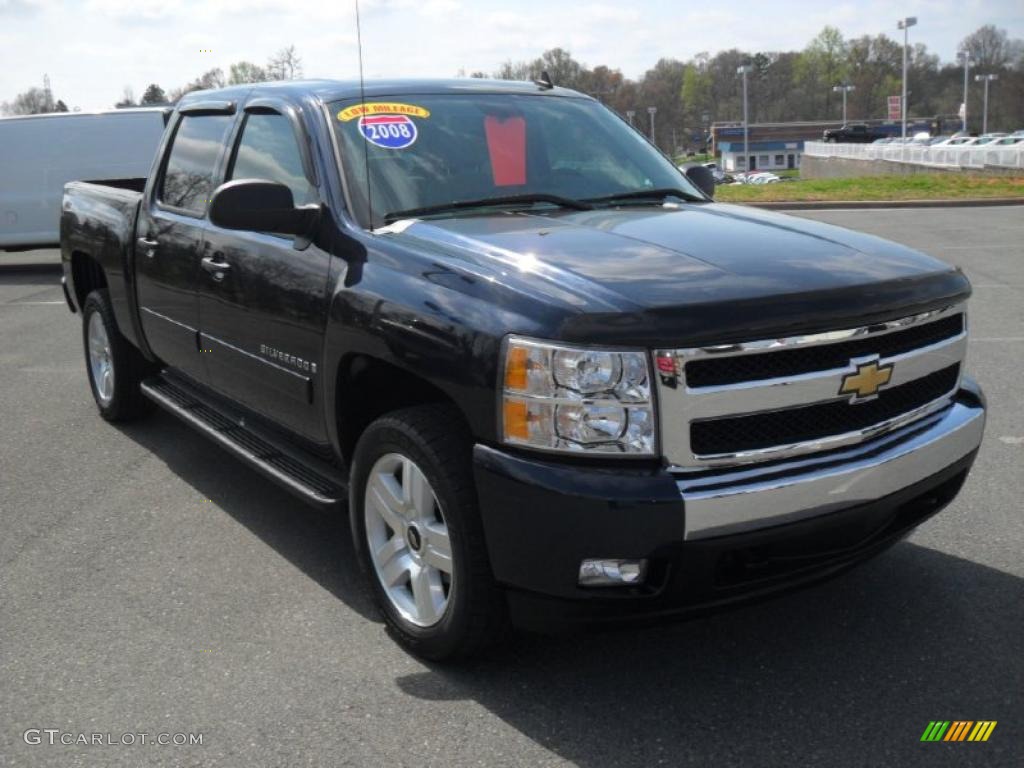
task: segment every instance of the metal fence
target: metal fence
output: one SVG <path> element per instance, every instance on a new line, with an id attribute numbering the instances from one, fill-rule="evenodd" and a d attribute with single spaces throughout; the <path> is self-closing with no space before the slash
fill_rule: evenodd
<path id="1" fill-rule="evenodd" d="M 1024 169 L 1024 145 L 1004 146 L 926 146 L 911 144 L 865 144 L 806 141 L 803 154 L 816 157 L 834 157 L 865 160 L 881 160 L 952 169 L 982 169 L 987 167 Z"/>

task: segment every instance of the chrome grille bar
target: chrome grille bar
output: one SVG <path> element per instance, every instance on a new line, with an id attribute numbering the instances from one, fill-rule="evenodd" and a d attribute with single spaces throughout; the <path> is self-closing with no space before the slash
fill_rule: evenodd
<path id="1" fill-rule="evenodd" d="M 965 316 L 959 333 L 923 346 L 886 357 L 869 354 L 851 358 L 847 365 L 791 375 L 700 387 L 687 386 L 686 365 L 692 361 L 725 356 L 744 356 L 755 365 L 760 356 L 770 357 L 772 353 L 794 349 L 810 349 L 864 339 L 856 346 L 870 351 L 872 340 L 965 313 L 962 303 L 884 323 L 790 337 L 727 345 L 654 351 L 659 391 L 663 451 L 669 464 L 682 469 L 739 464 L 788 457 L 859 443 L 934 412 L 949 402 L 957 387 L 936 400 L 869 428 L 845 431 L 822 438 L 752 450 L 700 455 L 690 449 L 690 422 L 787 409 L 842 400 L 851 401 L 850 408 L 858 407 L 849 394 L 840 394 L 844 381 L 868 362 L 891 368 L 891 376 L 882 389 L 891 390 L 962 362 L 966 354 L 967 337 Z M 879 349 L 892 348 L 891 344 L 879 342 Z"/>

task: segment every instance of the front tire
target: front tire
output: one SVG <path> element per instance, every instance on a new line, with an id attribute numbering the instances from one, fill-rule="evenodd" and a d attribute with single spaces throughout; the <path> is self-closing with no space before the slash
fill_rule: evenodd
<path id="1" fill-rule="evenodd" d="M 83 340 L 86 364 L 92 394 L 102 417 L 111 422 L 127 421 L 151 412 L 154 406 L 141 392 L 139 385 L 150 371 L 150 366 L 138 350 L 125 340 L 118 330 L 107 290 L 90 292 L 83 305 Z"/>
<path id="2" fill-rule="evenodd" d="M 379 418 L 364 431 L 355 450 L 350 491 L 351 526 L 354 544 L 374 598 L 392 634 L 412 652 L 435 661 L 468 656 L 495 640 L 506 626 L 504 596 L 493 579 L 487 555 L 471 469 L 471 439 L 456 409 L 445 405 L 429 405 L 403 409 Z"/>

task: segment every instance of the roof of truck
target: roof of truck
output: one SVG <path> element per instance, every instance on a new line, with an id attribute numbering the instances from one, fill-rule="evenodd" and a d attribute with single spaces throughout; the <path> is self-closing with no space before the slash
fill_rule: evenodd
<path id="1" fill-rule="evenodd" d="M 568 96 L 590 98 L 571 89 L 556 87 L 548 89 L 531 82 L 510 81 L 476 78 L 456 78 L 452 79 L 382 79 L 366 80 L 364 86 L 366 98 L 389 96 L 436 94 L 471 94 L 476 93 Z M 254 91 L 270 94 L 279 93 L 294 97 L 312 95 L 325 102 L 349 98 L 358 98 L 361 94 L 360 82 L 356 80 L 291 80 L 231 86 L 221 89 L 191 92 L 182 98 L 181 104 L 213 97 L 242 98 Z"/>

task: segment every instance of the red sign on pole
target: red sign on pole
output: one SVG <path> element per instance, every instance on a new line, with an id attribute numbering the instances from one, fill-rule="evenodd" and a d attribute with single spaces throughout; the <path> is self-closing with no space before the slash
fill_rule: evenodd
<path id="1" fill-rule="evenodd" d="M 891 120 L 901 120 L 901 96 L 897 95 L 888 97 L 888 118 Z"/>

